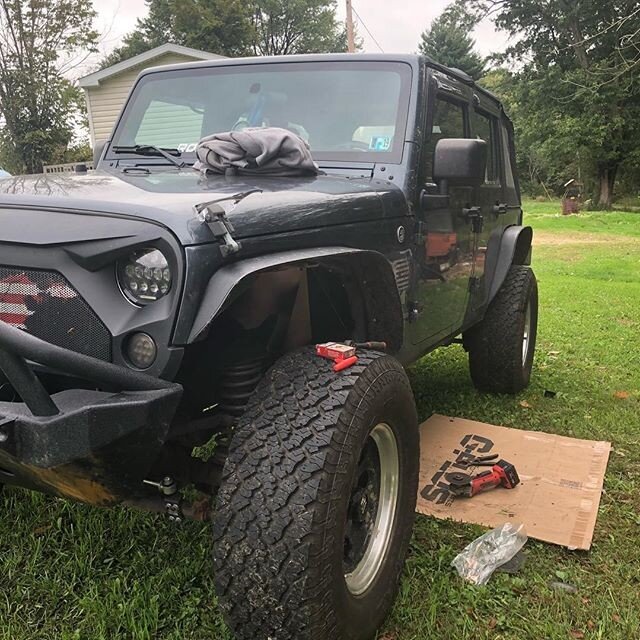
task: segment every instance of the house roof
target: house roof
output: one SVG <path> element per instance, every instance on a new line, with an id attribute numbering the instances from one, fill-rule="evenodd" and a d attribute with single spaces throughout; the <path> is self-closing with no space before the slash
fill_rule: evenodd
<path id="1" fill-rule="evenodd" d="M 163 55 L 170 53 L 187 56 L 199 60 L 211 60 L 225 58 L 222 56 L 204 51 L 170 43 L 167 43 L 158 47 L 154 48 L 116 64 L 83 77 L 78 80 L 80 88 L 98 87 L 102 81 L 125 71 L 153 60 Z"/>

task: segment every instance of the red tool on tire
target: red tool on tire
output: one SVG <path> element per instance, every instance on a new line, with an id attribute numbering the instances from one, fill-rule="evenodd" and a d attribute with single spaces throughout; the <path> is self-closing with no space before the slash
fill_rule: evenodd
<path id="1" fill-rule="evenodd" d="M 329 342 L 316 345 L 316 354 L 321 357 L 334 361 L 333 371 L 338 372 L 350 367 L 357 363 L 358 359 L 356 355 L 357 348 L 362 348 L 382 351 L 386 351 L 386 343 L 382 342 L 374 342 L 356 343 L 349 341 L 345 343 Z"/>

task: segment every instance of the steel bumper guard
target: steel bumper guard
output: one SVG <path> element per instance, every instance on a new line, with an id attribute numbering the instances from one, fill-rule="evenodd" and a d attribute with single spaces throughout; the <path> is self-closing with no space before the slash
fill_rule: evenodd
<path id="1" fill-rule="evenodd" d="M 144 494 L 143 481 L 165 439 L 182 394 L 182 386 L 165 381 L 53 345 L 0 321 L 0 369 L 23 402 L 0 402 L 0 483 L 18 485 L 96 505 L 109 505 Z M 49 395 L 29 364 L 38 363 L 50 370 L 62 372 L 103 390 L 72 389 Z"/>

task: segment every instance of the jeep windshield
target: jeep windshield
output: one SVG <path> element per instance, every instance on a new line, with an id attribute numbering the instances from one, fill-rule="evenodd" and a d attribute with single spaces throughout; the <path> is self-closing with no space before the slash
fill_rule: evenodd
<path id="1" fill-rule="evenodd" d="M 135 87 L 111 142 L 111 148 L 151 146 L 178 151 L 185 162 L 195 162 L 195 146 L 201 138 L 210 134 L 252 127 L 283 127 L 296 133 L 309 143 L 314 158 L 318 161 L 400 162 L 405 133 L 411 78 L 411 66 L 401 63 L 358 61 L 325 61 L 321 62 L 263 63 L 187 68 L 156 72 L 142 77 Z M 110 150 L 108 157 L 113 160 L 137 156 L 134 152 L 115 155 Z"/>

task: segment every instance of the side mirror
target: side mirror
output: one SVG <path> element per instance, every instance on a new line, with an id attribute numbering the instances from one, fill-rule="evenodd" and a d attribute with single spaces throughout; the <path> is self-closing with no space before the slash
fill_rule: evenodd
<path id="1" fill-rule="evenodd" d="M 485 141 L 476 139 L 445 138 L 438 141 L 435 147 L 433 165 L 433 180 L 439 183 L 465 185 L 470 186 L 480 184 L 485 180 L 487 161 L 487 145 Z"/>
<path id="2" fill-rule="evenodd" d="M 108 140 L 100 140 L 95 143 L 93 150 L 93 168 L 96 169 L 99 162 L 102 156 L 104 150 Z"/>

